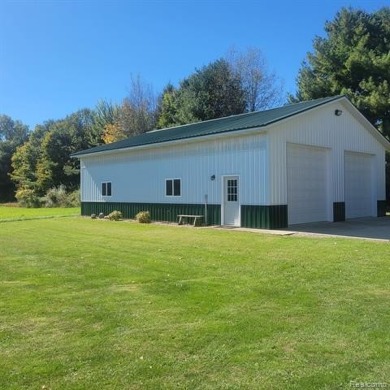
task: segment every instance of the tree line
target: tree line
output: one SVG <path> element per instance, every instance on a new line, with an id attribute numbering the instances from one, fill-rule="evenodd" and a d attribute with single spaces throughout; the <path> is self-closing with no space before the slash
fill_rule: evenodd
<path id="1" fill-rule="evenodd" d="M 262 53 L 257 48 L 244 51 L 230 50 L 228 54 L 198 69 L 175 86 L 170 83 L 156 96 L 151 85 L 144 82 L 139 75 L 131 78 L 129 93 L 119 105 L 104 100 L 99 101 L 93 109 L 80 110 L 60 120 L 50 120 L 38 125 L 31 131 L 26 125 L 5 115 L 0 115 L 0 201 L 10 201 L 16 198 L 31 197 L 37 200 L 54 187 L 65 186 L 69 192 L 79 187 L 79 162 L 69 156 L 74 152 L 136 135 L 154 129 L 158 129 L 248 112 L 267 109 L 286 103 L 279 80 L 269 69 Z M 390 139 L 390 7 L 384 7 L 376 12 L 368 13 L 360 9 L 342 8 L 332 20 L 325 23 L 325 36 L 313 38 L 313 52 L 309 52 L 298 73 L 296 95 L 288 95 L 288 103 L 342 94 L 347 96 L 352 102 L 383 135 Z"/>
<path id="2" fill-rule="evenodd" d="M 38 204 L 40 199 L 52 188 L 63 186 L 69 191 L 75 191 L 79 186 L 79 160 L 70 158 L 71 153 L 95 146 L 116 141 L 154 129 L 162 128 L 238 114 L 259 109 L 269 108 L 281 102 L 281 88 L 275 75 L 269 71 L 263 56 L 257 48 L 241 52 L 232 49 L 224 58 L 220 58 L 201 68 L 180 82 L 177 88 L 169 83 L 159 95 L 154 94 L 152 86 L 144 82 L 139 75 L 131 77 L 129 93 L 119 105 L 105 100 L 99 101 L 93 109 L 82 109 L 60 120 L 50 120 L 38 125 L 30 132 L 27 126 L 4 115 L 0 116 L 0 174 L 1 180 L 0 201 L 9 201 L 15 197 L 29 205 Z"/>

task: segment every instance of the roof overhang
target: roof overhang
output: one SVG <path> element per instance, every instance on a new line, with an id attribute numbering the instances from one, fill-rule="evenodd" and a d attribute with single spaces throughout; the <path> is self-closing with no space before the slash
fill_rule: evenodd
<path id="1" fill-rule="evenodd" d="M 123 153 L 136 150 L 157 149 L 164 147 L 180 145 L 186 144 L 186 145 L 195 143 L 204 142 L 212 140 L 217 140 L 221 138 L 235 138 L 241 136 L 245 136 L 265 134 L 267 131 L 266 126 L 262 127 L 256 127 L 243 130 L 220 132 L 218 133 L 201 136 L 192 137 L 175 140 L 166 141 L 136 146 L 126 147 L 118 149 L 106 150 L 101 151 L 97 151 L 93 153 L 87 153 L 83 154 L 79 153 L 76 155 L 71 155 L 72 158 L 86 158 L 99 156 L 106 155 L 110 155 Z"/>
<path id="2" fill-rule="evenodd" d="M 263 134 L 277 125 L 283 124 L 288 121 L 293 117 L 297 118 L 311 112 L 333 104 L 338 103 L 352 115 L 386 150 L 390 151 L 390 143 L 361 113 L 345 96 L 337 96 L 315 106 L 309 108 L 263 124 L 263 125 L 252 127 L 245 129 L 241 128 L 202 135 L 198 135 L 190 137 L 185 137 L 177 139 L 171 139 L 150 143 L 130 146 L 126 146 L 119 148 L 103 150 L 79 152 L 70 156 L 73 158 L 86 158 L 104 155 L 110 155 L 127 152 L 131 150 L 136 150 L 153 149 L 177 145 L 196 143 L 211 140 L 216 140 L 222 138 L 243 136 L 257 134 Z"/>

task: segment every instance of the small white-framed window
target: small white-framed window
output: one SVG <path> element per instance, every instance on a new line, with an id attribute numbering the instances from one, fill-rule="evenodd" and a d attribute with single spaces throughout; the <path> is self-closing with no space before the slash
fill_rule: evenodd
<path id="1" fill-rule="evenodd" d="M 181 179 L 166 179 L 166 196 L 181 196 Z"/>
<path id="2" fill-rule="evenodd" d="M 102 182 L 102 196 L 111 196 L 112 194 L 112 187 L 111 182 Z"/>

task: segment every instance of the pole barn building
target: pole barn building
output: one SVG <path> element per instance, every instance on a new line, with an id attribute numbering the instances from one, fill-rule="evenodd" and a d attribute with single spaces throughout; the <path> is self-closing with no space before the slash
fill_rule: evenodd
<path id="1" fill-rule="evenodd" d="M 295 224 L 319 221 L 342 221 L 349 218 L 385 215 L 385 151 L 390 149 L 390 144 L 343 95 L 289 105 L 265 111 L 249 113 L 150 132 L 120 141 L 77 152 L 72 156 L 80 159 L 82 216 L 120 210 L 126 218 L 133 218 L 137 212 L 149 210 L 154 221 L 176 221 L 179 214 L 202 215 L 206 224 L 276 229 Z"/>

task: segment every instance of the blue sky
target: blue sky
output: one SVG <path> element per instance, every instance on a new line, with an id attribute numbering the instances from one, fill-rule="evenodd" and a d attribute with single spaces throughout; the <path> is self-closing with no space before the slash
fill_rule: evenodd
<path id="1" fill-rule="evenodd" d="M 285 93 L 295 91 L 295 80 L 302 61 L 311 49 L 314 36 L 324 34 L 324 22 L 333 19 L 337 11 L 343 6 L 361 8 L 371 12 L 388 5 L 388 0 L 297 0 L 293 1 L 239 0 L 142 0 L 0 0 L 0 114 L 6 114 L 27 124 L 33 129 L 35 125 L 50 119 L 59 119 L 82 108 L 93 108 L 101 98 L 118 103 L 127 95 L 131 76 L 139 74 L 144 81 L 153 85 L 155 92 L 159 92 L 169 82 L 176 84 L 197 69 L 224 55 L 231 46 L 242 51 L 249 47 L 259 48 L 267 60 L 269 67 L 283 81 Z"/>

